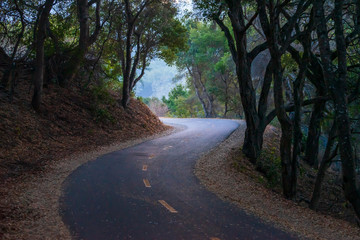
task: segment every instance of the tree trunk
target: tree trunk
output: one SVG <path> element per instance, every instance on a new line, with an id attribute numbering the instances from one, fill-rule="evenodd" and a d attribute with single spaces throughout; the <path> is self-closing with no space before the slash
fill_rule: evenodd
<path id="1" fill-rule="evenodd" d="M 296 163 L 293 162 L 292 153 L 293 126 L 291 121 L 287 115 L 284 104 L 282 82 L 282 76 L 281 63 L 280 56 L 277 56 L 276 49 L 273 54 L 274 69 L 274 99 L 277 117 L 281 125 L 281 129 L 280 152 L 282 171 L 282 177 L 283 193 L 285 197 L 289 199 L 293 199 L 296 195 Z"/>
<path id="2" fill-rule="evenodd" d="M 34 86 L 34 92 L 32 100 L 32 105 L 35 110 L 39 112 L 42 96 L 43 83 L 44 73 L 44 44 L 46 36 L 46 24 L 48 20 L 49 14 L 53 4 L 54 0 L 46 0 L 44 7 L 39 11 L 42 11 L 38 24 L 37 29 L 36 43 L 35 44 L 36 48 L 35 69 L 33 76 Z"/>
<path id="3" fill-rule="evenodd" d="M 123 86 L 122 105 L 126 109 L 130 99 L 130 72 L 132 59 L 131 58 L 131 53 L 132 49 L 131 44 L 131 38 L 133 34 L 133 24 L 131 21 L 128 26 L 126 43 L 125 62 L 124 67 L 125 65 L 125 69 L 123 69 Z"/>
<path id="4" fill-rule="evenodd" d="M 308 132 L 306 144 L 305 156 L 304 160 L 311 166 L 313 166 L 317 167 L 318 158 L 319 146 L 319 141 L 321 133 L 321 122 L 323 118 L 323 114 L 326 106 L 326 102 L 316 102 L 313 107 L 313 110 L 312 110 L 310 122 L 308 128 Z"/>
<path id="5" fill-rule="evenodd" d="M 20 43 L 25 31 L 25 26 L 26 24 L 24 18 L 24 14 L 22 10 L 20 8 L 17 0 L 14 1 L 15 7 L 20 16 L 21 28 L 21 30 L 17 38 L 9 63 L 9 67 L 4 72 L 3 79 L 2 77 L 1 84 L 5 87 L 3 88 L 7 88 L 10 82 L 10 91 L 11 93 L 14 89 L 13 88 L 15 84 L 15 80 L 14 78 L 15 74 L 14 71 L 16 71 L 16 66 L 15 59 Z M 11 99 L 12 98 L 12 94 L 10 94 Z"/>
<path id="6" fill-rule="evenodd" d="M 332 155 L 331 153 L 335 140 L 336 131 L 337 129 L 335 121 L 334 122 L 328 136 L 328 141 L 327 143 L 325 152 L 323 157 L 318 171 L 314 188 L 312 196 L 309 207 L 315 211 L 318 205 L 321 193 L 321 189 L 322 183 L 325 177 L 326 170 L 330 167 L 331 163 L 331 161 L 336 155 L 337 150 L 336 148 Z"/>
<path id="7" fill-rule="evenodd" d="M 238 80 L 241 98 L 244 111 L 245 118 L 247 126 L 245 134 L 245 137 L 242 151 L 254 164 L 258 156 L 259 156 L 261 148 L 258 143 L 257 134 L 257 128 L 259 124 L 259 118 L 256 109 L 256 95 L 253 87 L 247 55 L 246 48 L 246 36 L 239 29 L 235 30 L 234 28 L 237 50 L 237 60 L 236 69 Z"/>
<path id="8" fill-rule="evenodd" d="M 318 163 L 319 141 L 321 133 L 321 123 L 326 106 L 326 102 L 315 102 L 313 108 L 309 125 L 308 129 L 308 133 L 306 145 L 305 157 L 304 160 L 311 166 L 317 167 Z M 318 97 L 326 95 L 326 88 L 324 79 L 323 70 L 317 58 L 313 55 L 311 55 L 311 60 L 309 66 L 311 73 L 308 70 L 307 74 L 308 78 L 311 82 L 316 88 L 316 92 Z"/>
<path id="9" fill-rule="evenodd" d="M 90 1 L 91 5 L 88 0 L 77 0 L 78 15 L 78 19 L 80 26 L 80 31 L 79 44 L 74 50 L 68 62 L 66 63 L 62 73 L 60 75 L 59 82 L 61 86 L 66 87 L 68 83 L 73 81 L 75 77 L 78 72 L 80 67 L 83 62 L 88 49 L 95 41 L 99 33 L 101 28 L 100 21 L 100 8 L 101 0 Z M 90 20 L 89 11 L 89 7 L 96 2 L 96 8 L 95 12 L 96 18 L 95 23 L 96 25 L 94 31 L 90 37 L 89 27 L 89 18 Z"/>
<path id="10" fill-rule="evenodd" d="M 193 71 L 192 71 L 188 68 L 189 73 L 192 75 L 192 80 L 195 91 L 196 94 L 201 104 L 206 118 L 208 118 L 209 115 L 207 107 L 204 99 L 203 98 L 197 82 L 197 78 L 194 74 Z"/>
<path id="11" fill-rule="evenodd" d="M 127 108 L 128 105 L 130 101 L 130 92 L 129 85 L 128 81 L 123 81 L 123 89 L 122 94 L 123 92 L 122 97 L 122 105 L 124 109 Z"/>
<path id="12" fill-rule="evenodd" d="M 198 81 L 201 87 L 202 93 L 202 94 L 206 100 L 207 104 L 205 104 L 206 108 L 206 118 L 210 118 L 215 117 L 215 115 L 213 107 L 213 99 L 207 91 L 207 90 L 203 82 L 202 81 L 202 75 L 199 71 L 198 74 L 199 72 L 198 76 L 199 75 Z"/>

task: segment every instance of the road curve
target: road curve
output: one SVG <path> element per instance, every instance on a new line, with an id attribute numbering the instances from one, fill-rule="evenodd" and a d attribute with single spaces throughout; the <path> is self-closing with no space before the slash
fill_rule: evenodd
<path id="1" fill-rule="evenodd" d="M 93 161 L 81 166 L 70 175 L 64 184 L 64 192 L 61 199 L 60 210 L 64 221 L 68 226 L 75 239 L 102 239 L 106 240 L 115 239 L 211 239 L 215 240 L 252 239 L 295 239 L 295 237 L 260 221 L 258 218 L 248 215 L 230 203 L 224 202 L 201 186 L 198 180 L 193 173 L 194 164 L 201 154 L 211 149 L 225 139 L 238 127 L 239 123 L 230 120 L 210 119 L 162 119 L 166 124 L 183 126 L 183 130 L 174 134 L 140 144 L 130 148 L 104 155 Z"/>

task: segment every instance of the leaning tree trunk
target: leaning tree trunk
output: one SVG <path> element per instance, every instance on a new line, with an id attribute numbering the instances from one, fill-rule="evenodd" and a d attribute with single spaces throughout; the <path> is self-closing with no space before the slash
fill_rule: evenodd
<path id="1" fill-rule="evenodd" d="M 196 77 L 193 73 L 192 78 L 192 80 L 196 95 L 199 100 L 201 104 L 206 118 L 210 117 L 209 116 L 208 110 L 204 99 L 203 98 L 201 92 L 197 83 Z"/>
<path id="2" fill-rule="evenodd" d="M 35 45 L 36 49 L 35 70 L 33 75 L 34 87 L 34 92 L 32 100 L 32 105 L 35 110 L 39 112 L 42 96 L 43 85 L 44 71 L 44 44 L 46 36 L 46 24 L 48 20 L 49 14 L 53 4 L 54 0 L 46 0 L 46 1 L 41 13 L 37 28 L 36 41 Z"/>
<path id="3" fill-rule="evenodd" d="M 202 76 L 199 72 L 199 78 L 198 80 L 202 90 L 202 94 L 206 100 L 207 104 L 205 104 L 206 108 L 206 117 L 209 118 L 215 117 L 215 115 L 213 107 L 213 100 L 209 93 L 208 93 L 206 88 L 203 82 L 202 81 Z"/>

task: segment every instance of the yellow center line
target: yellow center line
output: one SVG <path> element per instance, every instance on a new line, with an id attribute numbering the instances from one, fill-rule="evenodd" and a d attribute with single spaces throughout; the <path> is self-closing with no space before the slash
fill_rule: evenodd
<path id="1" fill-rule="evenodd" d="M 147 165 L 143 165 L 142 171 L 147 171 L 148 166 Z"/>
<path id="2" fill-rule="evenodd" d="M 154 153 L 153 155 L 152 153 L 149 157 L 149 159 L 151 159 L 155 157 Z"/>
<path id="3" fill-rule="evenodd" d="M 173 147 L 174 146 L 169 145 L 169 146 L 164 147 L 163 150 L 167 150 Z"/>
<path id="4" fill-rule="evenodd" d="M 165 201 L 163 200 L 158 200 L 159 203 L 163 205 L 166 209 L 172 213 L 176 213 L 178 212 Z"/>
<path id="5" fill-rule="evenodd" d="M 145 187 L 146 187 L 150 188 L 151 186 L 148 180 L 147 179 L 143 179 L 143 181 L 145 185 Z"/>

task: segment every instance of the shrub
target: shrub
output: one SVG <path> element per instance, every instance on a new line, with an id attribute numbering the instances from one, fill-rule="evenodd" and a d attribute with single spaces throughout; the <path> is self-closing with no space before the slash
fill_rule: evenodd
<path id="1" fill-rule="evenodd" d="M 93 110 L 93 114 L 95 118 L 96 122 L 108 122 L 115 123 L 115 119 L 112 115 L 107 109 L 101 108 L 96 108 Z"/>
<path id="2" fill-rule="evenodd" d="M 270 149 L 263 149 L 256 164 L 257 170 L 264 174 L 264 175 L 268 182 L 269 187 L 271 188 L 275 188 L 281 185 L 281 162 L 280 158 L 277 153 L 277 149 L 276 148 L 272 148 Z"/>
<path id="3" fill-rule="evenodd" d="M 102 104 L 113 105 L 115 104 L 115 100 L 111 95 L 108 90 L 104 85 L 100 85 L 100 86 L 93 87 L 91 90 L 91 92 L 94 98 L 96 104 Z"/>

